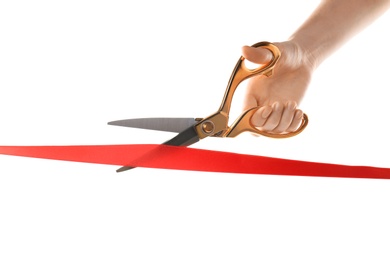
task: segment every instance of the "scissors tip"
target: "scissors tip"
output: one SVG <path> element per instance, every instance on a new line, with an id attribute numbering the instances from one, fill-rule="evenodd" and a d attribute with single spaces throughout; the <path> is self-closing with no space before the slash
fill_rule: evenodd
<path id="1" fill-rule="evenodd" d="M 133 169 L 134 168 L 136 167 L 128 166 L 124 166 L 116 170 L 117 173 L 122 172 Z"/>

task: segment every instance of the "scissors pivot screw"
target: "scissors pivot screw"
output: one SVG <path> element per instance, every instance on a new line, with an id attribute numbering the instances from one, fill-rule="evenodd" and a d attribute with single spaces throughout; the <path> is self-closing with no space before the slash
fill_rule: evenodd
<path id="1" fill-rule="evenodd" d="M 202 130 L 204 133 L 209 135 L 213 133 L 215 128 L 215 126 L 213 122 L 211 121 L 207 121 L 203 123 L 202 126 Z"/>

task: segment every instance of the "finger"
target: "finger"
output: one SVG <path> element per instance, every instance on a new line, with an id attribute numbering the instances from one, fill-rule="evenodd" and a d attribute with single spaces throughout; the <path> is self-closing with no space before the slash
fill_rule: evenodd
<path id="1" fill-rule="evenodd" d="M 300 126 L 302 123 L 303 116 L 303 112 L 299 109 L 295 111 L 293 120 L 290 125 L 287 129 L 286 131 L 289 132 L 293 132 L 297 130 Z"/>
<path id="2" fill-rule="evenodd" d="M 290 102 L 287 102 L 284 108 L 282 116 L 278 126 L 272 131 L 275 133 L 282 133 L 287 132 L 293 121 L 295 113 L 296 107 L 297 107 L 297 103 L 293 101 L 288 101 Z"/>
<path id="3" fill-rule="evenodd" d="M 252 117 L 251 122 L 255 127 L 262 127 L 267 120 L 269 116 L 272 112 L 272 108 L 269 106 L 263 106 L 256 111 Z"/>
<path id="4" fill-rule="evenodd" d="M 283 112 L 284 107 L 281 103 L 277 102 L 275 102 L 272 106 L 272 112 L 263 126 L 261 127 L 263 131 L 266 131 L 271 132 L 279 125 Z"/>
<path id="5" fill-rule="evenodd" d="M 242 49 L 242 54 L 244 58 L 251 62 L 259 64 L 264 64 L 269 62 L 272 58 L 272 53 L 268 50 L 264 48 L 259 47 L 259 48 L 252 47 L 248 46 L 243 46 Z"/>

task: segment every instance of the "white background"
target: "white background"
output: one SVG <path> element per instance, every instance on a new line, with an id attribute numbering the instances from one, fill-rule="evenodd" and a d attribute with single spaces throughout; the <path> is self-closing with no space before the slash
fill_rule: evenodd
<path id="1" fill-rule="evenodd" d="M 114 173 L 117 167 L 6 156 L 0 156 L 0 259 L 221 259 L 390 259 L 390 183 L 386 180 L 296 177 L 175 171 L 139 168 L 120 174 Z M 240 55 L 240 47 L 264 40 L 283 41 L 304 21 L 319 1 L 145 1 L 0 1 L 0 112 L 1 145 L 58 145 L 83 144 L 162 143 L 172 134 L 121 128 L 105 125 L 110 120 L 149 116 L 196 117 L 207 116 L 218 108 L 231 71 Z M 390 167 L 388 148 L 390 143 L 388 116 L 388 67 L 384 61 L 390 56 L 388 35 L 390 18 L 388 13 L 351 41 L 318 69 L 301 108 L 309 115 L 310 125 L 301 135 L 288 140 L 276 140 L 245 135 L 232 139 L 205 139 L 192 147 L 322 162 Z M 238 90 L 233 119 L 240 104 Z"/>

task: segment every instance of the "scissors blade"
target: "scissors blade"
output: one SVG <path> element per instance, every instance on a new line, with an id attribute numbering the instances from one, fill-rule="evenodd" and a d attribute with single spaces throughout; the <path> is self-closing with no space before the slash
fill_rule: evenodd
<path id="1" fill-rule="evenodd" d="M 191 126 L 186 129 L 178 134 L 173 138 L 163 143 L 163 144 L 167 145 L 176 146 L 189 146 L 199 141 L 200 139 L 198 134 L 193 126 Z"/>
<path id="2" fill-rule="evenodd" d="M 199 141 L 200 139 L 194 127 L 192 126 L 191 126 L 186 129 L 178 134 L 173 138 L 163 143 L 164 145 L 179 146 L 188 146 L 193 144 Z M 121 172 L 135 168 L 135 166 L 124 166 L 116 170 L 117 172 Z"/>
<path id="3" fill-rule="evenodd" d="M 179 133 L 183 131 L 197 122 L 194 118 L 136 118 L 134 119 L 129 119 L 113 121 L 107 123 L 110 125 L 138 128 L 152 130 L 172 132 Z"/>

